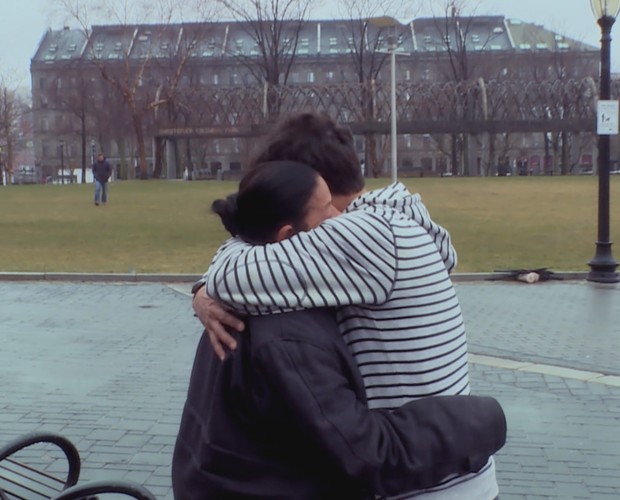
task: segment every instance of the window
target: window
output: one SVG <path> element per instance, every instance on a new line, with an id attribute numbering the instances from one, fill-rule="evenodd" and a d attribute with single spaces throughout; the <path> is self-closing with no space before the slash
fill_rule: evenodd
<path id="1" fill-rule="evenodd" d="M 212 75 L 212 82 L 214 85 L 218 85 L 219 83 L 219 75 L 216 73 Z"/>
<path id="2" fill-rule="evenodd" d="M 315 79 L 315 77 L 314 72 L 310 71 L 309 71 L 307 75 L 307 83 L 314 83 Z"/>
<path id="3" fill-rule="evenodd" d="M 309 38 L 301 38 L 299 43 L 298 50 L 298 54 L 308 54 L 309 52 Z"/>
<path id="4" fill-rule="evenodd" d="M 328 82 L 332 82 L 334 79 L 334 72 L 332 71 L 327 71 L 325 74 L 325 80 Z"/>

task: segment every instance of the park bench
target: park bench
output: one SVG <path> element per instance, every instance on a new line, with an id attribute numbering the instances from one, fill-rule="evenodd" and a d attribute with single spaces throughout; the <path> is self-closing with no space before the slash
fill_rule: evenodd
<path id="1" fill-rule="evenodd" d="M 0 448 L 0 500 L 22 499 L 26 500 L 47 499 L 62 500 L 95 499 L 97 494 L 114 493 L 142 500 L 155 500 L 154 496 L 144 487 L 129 481 L 115 480 L 95 481 L 78 485 L 81 466 L 79 453 L 74 445 L 65 437 L 52 433 L 35 432 L 21 437 Z M 59 457 L 66 462 L 66 473 L 62 477 L 44 470 L 45 464 L 51 465 Z"/>

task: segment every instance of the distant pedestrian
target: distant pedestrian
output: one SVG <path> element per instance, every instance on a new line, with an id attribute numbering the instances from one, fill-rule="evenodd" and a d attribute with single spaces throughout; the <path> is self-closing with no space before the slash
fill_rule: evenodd
<path id="1" fill-rule="evenodd" d="M 98 206 L 101 198 L 101 203 L 105 205 L 107 201 L 107 183 L 112 172 L 112 167 L 106 159 L 103 153 L 99 153 L 95 162 L 92 166 L 95 186 L 94 202 L 96 206 Z"/>

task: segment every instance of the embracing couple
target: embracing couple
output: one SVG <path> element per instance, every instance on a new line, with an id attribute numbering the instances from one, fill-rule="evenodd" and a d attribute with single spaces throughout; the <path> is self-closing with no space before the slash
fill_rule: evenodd
<path id="1" fill-rule="evenodd" d="M 211 206 L 233 237 L 220 247 L 203 279 L 194 286 L 193 306 L 205 329 L 197 350 L 173 460 L 173 486 L 176 499 L 278 498 L 287 499 L 372 499 L 383 496 L 393 498 L 491 500 L 499 495 L 492 455 L 506 443 L 506 416 L 495 398 L 470 395 L 465 330 L 460 306 L 449 275 L 457 260 L 448 231 L 433 221 L 418 194 L 411 194 L 400 182 L 375 191 L 366 191 L 351 132 L 325 116 L 303 112 L 286 118 L 263 144 L 235 193 Z"/>

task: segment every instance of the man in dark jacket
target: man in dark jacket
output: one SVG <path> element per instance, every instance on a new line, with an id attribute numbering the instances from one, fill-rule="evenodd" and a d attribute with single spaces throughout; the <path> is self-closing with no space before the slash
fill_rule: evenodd
<path id="1" fill-rule="evenodd" d="M 474 396 L 450 396 L 425 398 L 411 402 L 393 411 L 368 409 L 361 374 L 339 332 L 331 309 L 317 309 L 248 318 L 250 333 L 236 334 L 239 347 L 221 362 L 214 352 L 205 332 L 198 346 L 172 465 L 173 490 L 177 500 L 276 499 L 298 500 L 375 499 L 375 494 L 392 495 L 437 484 L 447 476 L 479 470 L 505 442 L 506 422 L 502 409 L 494 399 Z"/>
<path id="2" fill-rule="evenodd" d="M 101 198 L 101 203 L 105 205 L 107 201 L 107 183 L 112 172 L 111 166 L 102 153 L 99 153 L 95 162 L 92 166 L 92 168 L 95 185 L 94 203 L 97 207 Z"/>

